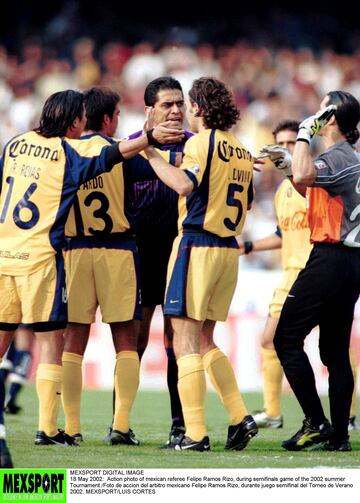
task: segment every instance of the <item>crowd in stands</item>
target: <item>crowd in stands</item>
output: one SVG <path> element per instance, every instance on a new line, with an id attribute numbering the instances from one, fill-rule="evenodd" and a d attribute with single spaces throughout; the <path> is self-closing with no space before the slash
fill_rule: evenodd
<path id="1" fill-rule="evenodd" d="M 194 79 L 203 76 L 216 76 L 232 88 L 241 112 L 241 120 L 235 130 L 236 135 L 255 155 L 261 146 L 273 142 L 271 131 L 278 122 L 286 118 L 300 120 L 313 113 L 322 97 L 330 90 L 340 89 L 351 93 L 360 100 L 360 50 L 351 54 L 340 54 L 328 49 L 317 52 L 308 48 L 274 50 L 241 42 L 231 45 L 214 46 L 204 43 L 195 47 L 178 43 L 168 43 L 157 49 L 147 41 L 131 46 L 116 41 L 99 47 L 92 38 L 79 38 L 73 42 L 71 58 L 60 57 L 56 50 L 45 46 L 38 39 L 34 38 L 24 42 L 20 56 L 13 56 L 4 46 L 0 47 L 0 145 L 2 149 L 10 138 L 37 125 L 40 111 L 46 98 L 54 92 L 71 88 L 82 90 L 94 85 L 106 85 L 121 93 L 121 112 L 117 137 L 123 137 L 139 129 L 143 122 L 143 93 L 147 82 L 161 75 L 171 75 L 180 81 L 186 94 Z M 273 199 L 274 189 L 280 180 L 278 174 L 270 168 L 264 168 L 262 172 L 255 175 L 256 204 L 249 216 L 244 234 L 245 239 L 254 239 L 266 235 L 274 226 Z M 261 267 L 269 269 L 279 266 L 278 254 L 273 252 L 246 257 L 248 267 Z"/>

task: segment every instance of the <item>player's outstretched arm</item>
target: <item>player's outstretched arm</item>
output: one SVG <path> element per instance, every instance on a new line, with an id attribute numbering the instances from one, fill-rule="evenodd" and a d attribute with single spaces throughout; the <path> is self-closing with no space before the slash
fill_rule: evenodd
<path id="1" fill-rule="evenodd" d="M 130 158 L 142 151 L 150 145 L 157 145 L 178 143 L 183 139 L 184 135 L 183 130 L 171 128 L 169 126 L 170 121 L 160 124 L 144 133 L 139 137 L 134 139 L 121 141 L 118 145 L 119 145 L 120 154 L 126 159 Z"/>
<path id="2" fill-rule="evenodd" d="M 249 254 L 250 252 L 257 251 L 266 251 L 270 250 L 279 249 L 282 247 L 282 239 L 275 233 L 273 233 L 263 238 L 251 241 L 243 241 L 240 239 L 238 239 L 239 249 L 239 255 Z"/>
<path id="3" fill-rule="evenodd" d="M 192 192 L 194 188 L 194 184 L 186 174 L 182 170 L 175 167 L 165 161 L 153 148 L 149 147 L 145 151 L 147 157 L 152 167 L 157 175 L 163 182 L 182 196 L 186 196 Z"/>

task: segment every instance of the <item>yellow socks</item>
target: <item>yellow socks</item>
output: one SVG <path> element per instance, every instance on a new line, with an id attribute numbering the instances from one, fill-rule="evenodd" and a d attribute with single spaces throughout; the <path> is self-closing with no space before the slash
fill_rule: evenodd
<path id="1" fill-rule="evenodd" d="M 356 384 L 357 386 L 357 368 L 355 355 L 354 351 L 350 347 L 349 352 L 350 362 L 352 370 L 354 381 L 354 387 L 350 411 L 350 417 L 352 417 L 356 416 L 356 407 L 357 389 Z"/>
<path id="2" fill-rule="evenodd" d="M 204 366 L 216 391 L 228 412 L 230 419 L 230 424 L 235 425 L 241 422 L 248 413 L 239 391 L 233 369 L 228 358 L 218 347 L 210 351 L 203 356 L 203 360 Z"/>
<path id="3" fill-rule="evenodd" d="M 116 354 L 115 381 L 115 412 L 113 424 L 113 429 L 126 433 L 129 431 L 129 417 L 139 384 L 139 375 L 140 367 L 138 353 L 135 351 L 122 351 Z"/>
<path id="4" fill-rule="evenodd" d="M 281 415 L 281 405 L 282 383 L 284 373 L 280 362 L 274 349 L 269 349 L 261 348 L 262 362 L 262 369 L 264 385 L 264 408 L 267 415 L 273 417 L 277 417 Z"/>
<path id="5" fill-rule="evenodd" d="M 186 435 L 195 441 L 200 441 L 207 433 L 205 422 L 205 406 L 206 384 L 204 368 L 200 354 L 190 354 L 177 359 L 178 369 L 178 389 L 182 406 L 186 429 Z"/>
<path id="6" fill-rule="evenodd" d="M 57 422 L 61 396 L 62 378 L 62 368 L 60 365 L 52 364 L 45 364 L 39 363 L 36 375 L 36 386 L 39 402 L 39 430 L 44 432 L 51 437 L 57 435 Z"/>
<path id="7" fill-rule="evenodd" d="M 62 398 L 65 417 L 65 431 L 70 435 L 74 435 L 81 432 L 80 417 L 80 409 L 82 386 L 82 368 L 83 356 L 73 353 L 63 352 L 62 360 L 63 372 L 63 385 L 62 390 L 63 394 Z"/>

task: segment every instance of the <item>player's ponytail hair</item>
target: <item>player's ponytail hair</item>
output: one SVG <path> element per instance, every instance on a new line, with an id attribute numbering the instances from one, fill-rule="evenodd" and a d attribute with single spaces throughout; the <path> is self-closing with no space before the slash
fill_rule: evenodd
<path id="1" fill-rule="evenodd" d="M 350 144 L 355 144 L 359 138 L 360 134 L 357 126 L 360 120 L 360 105 L 358 101 L 354 96 L 347 92 L 341 91 L 332 91 L 328 93 L 329 99 L 327 105 L 333 104 L 337 106 L 335 114 L 336 122 L 341 132 Z"/>
<path id="2" fill-rule="evenodd" d="M 352 131 L 348 131 L 345 136 L 347 141 L 351 144 L 355 144 L 358 140 L 360 136 L 359 130 L 357 129 L 356 129 Z"/>
<path id="3" fill-rule="evenodd" d="M 65 136 L 67 129 L 72 126 L 76 118 L 82 118 L 84 110 L 83 95 L 81 92 L 70 90 L 53 93 L 46 101 L 41 114 L 38 128 L 33 129 L 38 133 L 47 138 L 58 137 Z"/>
<path id="4" fill-rule="evenodd" d="M 206 127 L 210 129 L 219 129 L 225 131 L 231 128 L 240 119 L 240 112 L 234 103 L 232 93 L 226 87 L 224 83 L 214 78 L 208 77 L 204 77 L 194 81 L 191 89 L 189 92 L 189 96 L 192 103 L 196 103 L 199 107 L 199 111 L 198 116 L 202 117 Z"/>

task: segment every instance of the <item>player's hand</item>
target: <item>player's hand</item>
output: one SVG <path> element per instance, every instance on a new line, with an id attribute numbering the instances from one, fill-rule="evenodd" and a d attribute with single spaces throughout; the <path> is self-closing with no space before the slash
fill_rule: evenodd
<path id="1" fill-rule="evenodd" d="M 288 177 L 292 177 L 292 171 L 291 167 L 292 161 L 292 157 L 288 150 L 285 148 L 275 144 L 263 146 L 260 150 L 260 153 L 257 157 L 258 159 L 268 157 L 277 169 L 279 169 L 282 173 Z"/>
<path id="2" fill-rule="evenodd" d="M 153 107 L 149 107 L 146 111 L 146 120 L 143 126 L 143 132 L 145 132 L 149 130 L 150 129 L 154 128 L 154 111 Z"/>
<path id="3" fill-rule="evenodd" d="M 334 114 L 337 108 L 335 105 L 330 105 L 325 108 L 320 110 L 314 115 L 309 117 L 300 123 L 299 127 L 299 131 L 297 136 L 297 140 L 301 140 L 310 143 L 311 139 L 320 132 L 320 131 L 329 121 Z"/>
<path id="4" fill-rule="evenodd" d="M 171 127 L 170 121 L 169 121 L 159 124 L 151 130 L 152 132 L 152 136 L 157 143 L 162 144 L 168 144 L 179 143 L 184 137 L 184 132 L 182 129 Z"/>

